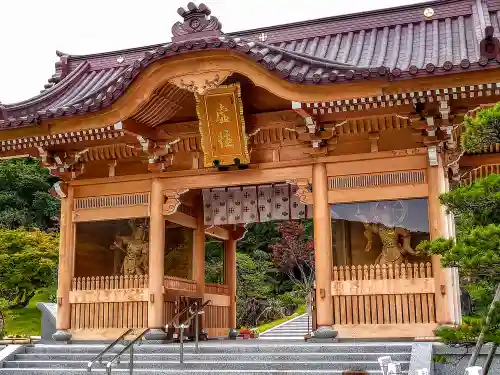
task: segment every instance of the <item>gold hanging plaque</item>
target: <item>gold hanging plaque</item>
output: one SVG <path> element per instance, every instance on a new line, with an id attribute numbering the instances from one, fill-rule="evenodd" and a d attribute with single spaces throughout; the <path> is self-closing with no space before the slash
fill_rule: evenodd
<path id="1" fill-rule="evenodd" d="M 204 154 L 204 167 L 214 166 L 214 162 L 218 161 L 219 165 L 231 165 L 235 164 L 235 159 L 239 159 L 241 164 L 249 164 L 250 161 L 247 144 L 247 136 L 245 130 L 245 123 L 244 119 L 240 85 L 237 83 L 220 87 L 208 90 L 203 96 L 196 93 L 197 109 L 202 147 Z"/>

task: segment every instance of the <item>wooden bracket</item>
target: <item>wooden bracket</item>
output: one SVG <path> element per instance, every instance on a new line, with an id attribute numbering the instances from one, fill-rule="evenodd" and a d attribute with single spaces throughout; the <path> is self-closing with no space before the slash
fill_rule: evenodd
<path id="1" fill-rule="evenodd" d="M 163 207 L 163 215 L 170 215 L 176 212 L 178 207 L 181 203 L 180 199 L 181 195 L 188 191 L 190 189 L 184 188 L 180 189 L 170 190 L 165 190 L 164 193 L 166 199 L 164 204 Z"/>

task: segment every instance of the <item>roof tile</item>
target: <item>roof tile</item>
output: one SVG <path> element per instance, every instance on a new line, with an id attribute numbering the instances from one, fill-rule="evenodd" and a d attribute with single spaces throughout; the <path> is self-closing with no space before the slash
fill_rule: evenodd
<path id="1" fill-rule="evenodd" d="M 221 23 L 207 23 L 215 34 L 192 30 L 185 34 L 183 28 L 174 43 L 84 56 L 74 56 L 58 53 L 60 60 L 56 65 L 56 74 L 49 80 L 48 89 L 36 97 L 19 103 L 0 106 L 0 122 L 4 126 L 27 125 L 51 116 L 61 116 L 98 110 L 116 100 L 139 73 L 146 67 L 156 61 L 195 50 L 229 48 L 252 59 L 280 76 L 293 82 L 307 84 L 324 84 L 339 83 L 357 79 L 403 79 L 428 74 L 442 74 L 462 69 L 491 67 L 487 60 L 481 59 L 479 45 L 485 34 L 485 26 L 493 25 L 496 35 L 500 35 L 500 0 L 443 0 L 435 2 L 317 20 L 228 34 L 217 38 Z M 423 15 L 423 9 L 431 5 L 435 11 L 433 18 L 426 21 Z M 258 38 L 262 32 L 268 36 L 264 44 Z M 191 9 L 191 13 L 201 12 L 200 9 Z"/>

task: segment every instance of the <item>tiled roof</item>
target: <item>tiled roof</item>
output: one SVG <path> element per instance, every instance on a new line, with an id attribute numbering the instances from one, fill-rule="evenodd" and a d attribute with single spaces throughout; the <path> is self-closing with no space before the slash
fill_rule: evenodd
<path id="1" fill-rule="evenodd" d="M 0 106 L 0 127 L 5 128 L 30 125 L 44 119 L 97 111 L 116 100 L 140 72 L 152 63 L 175 55 L 201 50 L 230 49 L 257 62 L 283 79 L 302 84 L 329 84 L 368 79 L 406 79 L 418 76 L 497 67 L 497 63 L 480 56 L 480 43 L 485 37 L 485 28 L 492 25 L 496 36 L 500 35 L 500 0 L 444 0 L 434 2 L 284 25 L 222 35 L 220 22 L 214 17 L 208 18 L 210 12 L 207 7 L 188 4 L 188 10 L 179 13 L 185 20 L 174 25 L 172 42 L 166 44 L 92 55 L 74 56 L 58 53 L 60 60 L 56 65 L 56 72 L 39 96 L 20 103 Z M 424 8 L 433 8 L 434 16 L 424 18 Z M 195 17 L 199 21 L 194 30 L 192 21 Z"/>

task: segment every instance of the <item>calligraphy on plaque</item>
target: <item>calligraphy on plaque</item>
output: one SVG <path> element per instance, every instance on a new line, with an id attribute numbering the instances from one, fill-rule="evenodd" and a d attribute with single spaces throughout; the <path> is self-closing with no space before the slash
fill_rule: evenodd
<path id="1" fill-rule="evenodd" d="M 217 87 L 208 91 L 203 95 L 196 94 L 197 108 L 202 146 L 204 153 L 204 166 L 207 167 L 218 165 L 225 166 L 239 163 L 244 164 L 249 164 L 250 160 L 248 150 L 240 87 L 238 83 L 229 85 Z"/>

